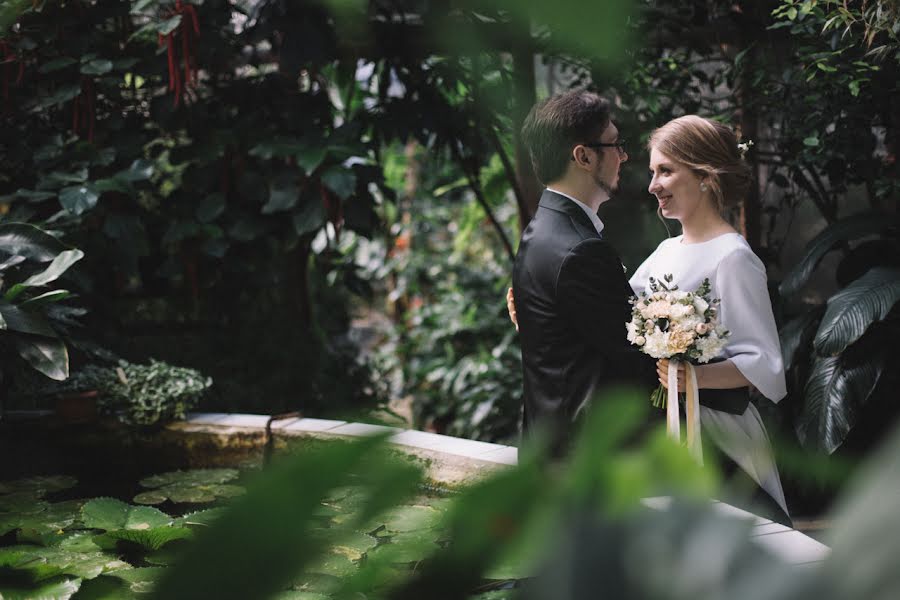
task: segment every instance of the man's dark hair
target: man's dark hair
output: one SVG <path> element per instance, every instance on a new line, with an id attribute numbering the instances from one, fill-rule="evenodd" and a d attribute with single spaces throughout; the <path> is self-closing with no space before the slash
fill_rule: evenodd
<path id="1" fill-rule="evenodd" d="M 580 143 L 596 142 L 610 122 L 610 105 L 607 100 L 595 93 L 584 90 L 575 90 L 553 96 L 536 104 L 525 119 L 522 130 L 522 138 L 530 154 L 534 170 L 539 180 L 545 185 L 561 177 L 565 172 L 571 156 L 571 148 Z"/>

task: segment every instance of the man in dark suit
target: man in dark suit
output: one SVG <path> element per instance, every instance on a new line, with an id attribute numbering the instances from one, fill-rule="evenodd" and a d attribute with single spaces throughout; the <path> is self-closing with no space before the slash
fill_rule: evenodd
<path id="1" fill-rule="evenodd" d="M 520 332 L 524 377 L 523 433 L 527 434 L 538 426 L 549 430 L 556 454 L 564 451 L 573 433 L 573 424 L 598 390 L 613 383 L 634 383 L 652 386 L 656 381 L 655 362 L 627 342 L 625 324 L 632 314 L 628 298 L 633 294 L 616 251 L 602 237 L 603 226 L 596 212 L 617 188 L 620 164 L 629 159 L 610 116 L 609 102 L 594 93 L 578 90 L 550 97 L 534 106 L 525 121 L 522 133 L 538 178 L 546 185 L 536 213 L 521 237 L 513 274 L 516 316 Z"/>

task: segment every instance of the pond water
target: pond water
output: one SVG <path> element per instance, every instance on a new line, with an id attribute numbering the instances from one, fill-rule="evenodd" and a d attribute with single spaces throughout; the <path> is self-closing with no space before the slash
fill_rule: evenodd
<path id="1" fill-rule="evenodd" d="M 38 426 L 11 427 L 7 423 L 0 431 L 0 450 L 7 458 L 0 472 L 0 598 L 138 598 L 147 596 L 156 582 L 204 529 L 209 527 L 244 490 L 245 482 L 261 470 L 265 444 L 244 444 L 241 449 L 204 459 L 202 451 L 194 456 L 154 450 L 154 443 L 111 435 L 109 431 Z M 397 506 L 351 532 L 343 531 L 324 556 L 298 574 L 278 599 L 317 600 L 328 599 L 343 578 L 351 575 L 369 558 L 400 542 L 415 538 L 433 548 L 447 543 L 446 534 L 437 525 L 452 499 L 422 490 L 422 494 L 401 506 Z M 314 510 L 315 530 L 325 532 L 349 521 L 366 500 L 352 484 L 332 490 Z M 472 598 L 507 598 L 502 575 L 487 582 L 486 590 Z M 417 550 L 391 557 L 398 568 L 412 568 L 428 551 Z M 141 433 L 152 438 L 159 433 Z"/>

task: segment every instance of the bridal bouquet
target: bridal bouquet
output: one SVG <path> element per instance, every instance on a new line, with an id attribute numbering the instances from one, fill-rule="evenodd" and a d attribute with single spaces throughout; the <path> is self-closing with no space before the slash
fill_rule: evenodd
<path id="1" fill-rule="evenodd" d="M 692 364 L 707 363 L 722 351 L 729 333 L 717 320 L 719 299 L 710 299 L 710 282 L 706 278 L 695 292 L 680 291 L 672 282 L 672 275 L 665 275 L 662 281 L 649 278 L 650 295 L 645 294 L 629 299 L 633 307 L 631 320 L 627 325 L 627 340 L 653 358 L 666 358 Z M 667 395 L 665 388 L 661 384 L 651 396 L 652 405 L 658 408 L 665 408 Z"/>

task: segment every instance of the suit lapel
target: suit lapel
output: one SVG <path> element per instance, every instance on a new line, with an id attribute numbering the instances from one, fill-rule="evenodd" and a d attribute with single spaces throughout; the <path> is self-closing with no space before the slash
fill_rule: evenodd
<path id="1" fill-rule="evenodd" d="M 567 215 L 576 223 L 592 234 L 597 237 L 603 237 L 598 234 L 594 225 L 584 210 L 568 198 L 549 190 L 545 189 L 542 195 L 538 207 L 563 213 Z"/>

